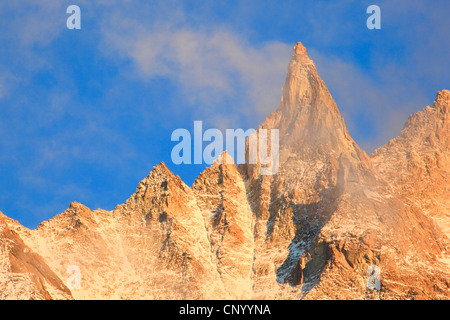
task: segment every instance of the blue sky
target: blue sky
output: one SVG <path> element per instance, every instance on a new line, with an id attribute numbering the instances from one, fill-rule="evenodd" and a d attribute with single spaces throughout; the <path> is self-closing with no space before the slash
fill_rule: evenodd
<path id="1" fill-rule="evenodd" d="M 0 2 L 0 211 L 31 228 L 65 210 L 71 201 L 79 201 L 92 209 L 101 208 L 110 210 L 127 199 L 152 168 L 162 160 L 190 186 L 204 165 L 175 166 L 171 161 L 170 152 L 175 143 L 170 140 L 171 132 L 178 128 L 193 129 L 193 120 L 202 120 L 205 127 L 255 129 L 278 104 L 293 45 L 300 40 L 304 44 L 343 114 L 351 135 L 368 153 L 397 135 L 409 115 L 432 103 L 438 90 L 450 89 L 449 1 L 317 1 L 94 1 L 80 0 L 62 1 L 39 0 Z M 374 3 L 381 8 L 381 30 L 366 29 L 366 8 Z M 81 8 L 81 30 L 68 30 L 66 8 L 73 3 Z"/>

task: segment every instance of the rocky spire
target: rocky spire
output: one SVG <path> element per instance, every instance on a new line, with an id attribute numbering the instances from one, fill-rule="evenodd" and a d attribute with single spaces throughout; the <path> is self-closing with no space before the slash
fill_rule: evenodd
<path id="1" fill-rule="evenodd" d="M 262 128 L 280 129 L 280 148 L 291 149 L 304 153 L 310 153 L 312 146 L 317 152 L 334 151 L 340 154 L 343 145 L 349 142 L 353 144 L 353 140 L 350 138 L 343 119 L 328 89 L 318 74 L 315 64 L 308 56 L 305 47 L 299 42 L 294 47 L 291 60 L 288 67 L 288 71 L 282 93 L 281 103 L 277 110 L 270 115 L 262 125 Z"/>
<path id="2" fill-rule="evenodd" d="M 450 114 L 450 90 L 447 90 L 445 89 L 437 93 L 435 101 L 433 105 L 433 107 L 438 108 L 442 108 L 443 112 L 443 113 Z"/>

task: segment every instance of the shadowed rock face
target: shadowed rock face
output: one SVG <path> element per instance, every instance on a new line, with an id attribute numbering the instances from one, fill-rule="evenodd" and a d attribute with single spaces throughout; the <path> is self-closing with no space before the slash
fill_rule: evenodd
<path id="1" fill-rule="evenodd" d="M 294 48 L 279 107 L 269 115 L 259 129 L 279 129 L 279 170 L 274 176 L 261 175 L 261 164 L 239 166 L 215 163 L 203 171 L 190 188 L 161 163 L 154 167 L 147 177 L 138 184 L 136 191 L 125 203 L 116 207 L 113 211 L 92 210 L 74 201 L 65 212 L 43 223 L 35 230 L 29 230 L 5 218 L 8 232 L 22 239 L 21 246 L 26 246 L 43 257 L 38 259 L 33 254 L 9 255 L 4 260 L 20 269 L 25 265 L 39 265 L 39 275 L 55 286 L 67 277 L 66 270 L 69 265 L 79 265 L 82 277 L 81 289 L 71 290 L 75 299 L 114 298 L 135 299 L 372 299 L 449 298 L 449 271 L 446 263 L 448 239 L 440 229 L 446 226 L 440 207 L 448 208 L 448 192 L 440 191 L 448 186 L 448 90 L 439 94 L 434 106 L 411 117 L 400 137 L 377 151 L 370 157 L 360 149 L 349 135 L 340 112 L 302 44 L 298 43 Z M 374 264 L 381 270 L 381 291 L 367 290 L 368 272 Z M 431 142 L 425 149 L 420 142 L 424 139 Z M 1 243 L 8 242 L 9 237 L 4 237 Z"/>

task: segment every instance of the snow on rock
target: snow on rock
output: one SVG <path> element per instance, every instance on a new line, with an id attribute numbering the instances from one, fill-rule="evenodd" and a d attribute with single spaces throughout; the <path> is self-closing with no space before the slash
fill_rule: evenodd
<path id="1" fill-rule="evenodd" d="M 450 227 L 449 206 L 449 90 L 439 92 L 434 106 L 411 116 L 400 136 L 368 156 L 349 135 L 340 112 L 302 44 L 298 43 L 294 48 L 279 107 L 269 115 L 259 129 L 279 129 L 279 171 L 274 175 L 261 175 L 261 163 L 235 166 L 226 153 L 199 175 L 191 188 L 161 162 L 139 184 L 128 200 L 111 211 L 90 209 L 75 201 L 62 213 L 30 230 L 0 214 L 0 299 L 193 299 L 448 299 L 450 283 L 448 231 Z M 369 270 L 380 270 L 380 290 L 368 289 Z M 80 270 L 80 287 L 68 289 L 70 274 L 69 270 Z"/>

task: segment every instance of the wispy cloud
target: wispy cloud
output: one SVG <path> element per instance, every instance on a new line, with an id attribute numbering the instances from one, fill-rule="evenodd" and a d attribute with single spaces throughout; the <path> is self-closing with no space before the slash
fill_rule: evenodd
<path id="1" fill-rule="evenodd" d="M 370 71 L 362 70 L 352 63 L 330 55 L 322 54 L 312 50 L 311 55 L 315 61 L 319 72 L 336 101 L 344 117 L 350 133 L 365 150 L 370 153 L 375 148 L 384 144 L 390 139 L 398 135 L 407 119 L 408 115 L 426 106 L 428 100 L 423 91 L 417 88 L 418 84 L 406 81 L 406 74 L 399 78 L 394 68 L 390 71 L 392 75 L 388 76 L 387 71 L 383 71 L 383 75 L 375 74 Z M 381 77 L 385 78 L 382 82 L 377 80 Z"/>
<path id="2" fill-rule="evenodd" d="M 23 1 L 3 1 L 0 5 L 0 16 L 2 21 L 0 24 L 4 25 L 8 25 L 9 33 L 3 33 L 2 37 L 15 42 L 23 46 L 40 45 L 45 45 L 50 43 L 63 29 L 66 20 L 65 9 L 70 1 L 63 1 L 41 0 L 37 1 L 25 0 Z"/>
<path id="3" fill-rule="evenodd" d="M 315 61 L 320 74 L 329 88 L 345 118 L 351 134 L 364 149 L 370 153 L 373 149 L 382 145 L 399 134 L 409 115 L 420 110 L 433 102 L 436 92 L 446 88 L 450 83 L 450 74 L 441 70 L 450 70 L 450 60 L 447 55 L 450 50 L 450 39 L 447 34 L 450 27 L 450 21 L 447 16 L 450 11 L 450 4 L 447 0 L 433 2 L 434 9 L 430 9 L 428 1 L 400 1 L 379 1 L 382 13 L 382 29 L 379 33 L 369 32 L 363 28 L 357 29 L 363 36 L 355 36 L 351 41 L 357 44 L 356 39 L 361 39 L 362 43 L 372 46 L 363 63 L 356 58 L 354 52 L 344 52 L 338 55 L 328 51 L 308 50 Z M 342 38 L 341 34 L 329 29 L 329 36 L 338 41 Z M 342 45 L 344 49 L 349 39 L 343 39 Z M 361 48 L 354 45 L 357 50 Z"/>
<path id="4" fill-rule="evenodd" d="M 167 25 L 161 30 L 149 29 L 142 25 L 127 21 L 126 17 L 122 17 L 120 25 L 116 27 L 121 29 L 109 28 L 105 30 L 105 45 L 109 48 L 113 48 L 122 58 L 131 60 L 136 74 L 143 79 L 150 79 L 156 77 L 163 77 L 173 80 L 179 85 L 190 105 L 195 105 L 197 113 L 212 119 L 224 108 L 222 101 L 238 96 L 243 97 L 239 105 L 227 105 L 227 114 L 234 113 L 245 117 L 254 118 L 255 114 L 261 118 L 278 106 L 282 87 L 292 46 L 278 41 L 272 41 L 257 45 L 253 45 L 233 31 L 220 28 L 209 30 Z"/>

